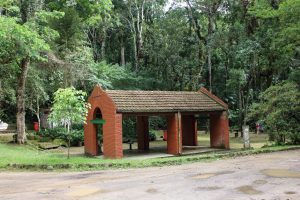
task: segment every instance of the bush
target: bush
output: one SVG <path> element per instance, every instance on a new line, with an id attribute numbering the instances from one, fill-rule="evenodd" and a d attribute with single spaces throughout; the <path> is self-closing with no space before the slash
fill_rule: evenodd
<path id="1" fill-rule="evenodd" d="M 83 130 L 84 126 L 83 124 L 72 124 L 72 130 Z"/>
<path id="2" fill-rule="evenodd" d="M 149 140 L 152 141 L 156 141 L 157 137 L 156 139 L 156 134 L 152 132 L 149 132 Z"/>
<path id="3" fill-rule="evenodd" d="M 59 139 L 64 141 L 67 142 L 68 140 L 68 135 L 66 129 L 61 127 L 56 127 L 52 129 L 45 129 L 41 130 L 37 133 L 36 133 L 39 139 L 38 140 L 42 142 L 47 142 Z M 84 132 L 82 128 L 78 130 L 76 129 L 72 130 L 71 135 L 71 146 L 77 146 L 79 143 L 84 141 Z"/>
<path id="4" fill-rule="evenodd" d="M 123 120 L 123 143 L 134 142 L 135 142 L 137 138 L 136 129 L 136 121 L 135 117 L 130 117 Z"/>
<path id="5" fill-rule="evenodd" d="M 149 125 L 150 129 L 157 130 L 163 130 L 167 129 L 167 121 L 165 117 L 161 117 L 156 116 L 152 117 L 149 117 Z"/>
<path id="6" fill-rule="evenodd" d="M 38 141 L 41 142 L 50 142 L 53 140 L 51 138 L 47 137 L 42 137 L 38 138 Z"/>
<path id="7" fill-rule="evenodd" d="M 73 130 L 71 134 L 72 135 L 71 138 L 71 146 L 77 146 L 79 143 L 84 141 L 84 132 L 81 128 L 81 130 Z"/>
<path id="8" fill-rule="evenodd" d="M 292 82 L 283 82 L 283 83 L 272 86 L 262 93 L 260 97 L 260 103 L 253 104 L 249 114 L 249 120 L 253 120 L 257 121 L 262 120 L 265 124 L 266 131 L 269 135 L 271 140 L 275 140 L 277 144 L 283 144 L 287 143 L 296 144 L 300 144 L 300 126 L 299 122 L 300 116 L 300 94 L 299 87 L 296 83 Z"/>
<path id="9" fill-rule="evenodd" d="M 65 133 L 65 129 L 61 127 L 56 127 L 52 129 L 43 129 L 38 132 L 37 135 L 41 137 L 47 137 L 52 139 L 53 140 L 59 138 Z"/>

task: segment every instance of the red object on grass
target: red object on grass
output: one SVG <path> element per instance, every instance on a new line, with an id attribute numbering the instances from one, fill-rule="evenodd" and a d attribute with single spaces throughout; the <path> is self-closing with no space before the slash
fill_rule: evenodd
<path id="1" fill-rule="evenodd" d="M 38 132 L 39 130 L 39 126 L 38 122 L 34 122 L 33 125 L 34 131 Z"/>
<path id="2" fill-rule="evenodd" d="M 163 133 L 164 133 L 163 136 L 163 140 L 166 141 L 167 141 L 167 130 L 164 130 Z"/>

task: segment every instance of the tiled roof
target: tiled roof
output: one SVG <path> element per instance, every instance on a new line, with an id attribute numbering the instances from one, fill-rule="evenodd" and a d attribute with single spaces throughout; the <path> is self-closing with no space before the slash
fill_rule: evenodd
<path id="1" fill-rule="evenodd" d="M 206 90 L 201 88 L 199 92 L 179 91 L 146 91 L 118 90 L 106 90 L 106 93 L 111 97 L 117 108 L 117 112 L 128 113 L 134 113 L 139 112 L 143 113 L 152 112 L 192 112 L 211 111 L 215 111 L 228 110 L 227 105 L 218 98 Z"/>

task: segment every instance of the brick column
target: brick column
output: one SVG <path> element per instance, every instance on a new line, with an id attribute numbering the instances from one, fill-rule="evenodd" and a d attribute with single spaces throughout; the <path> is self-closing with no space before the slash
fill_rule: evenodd
<path id="1" fill-rule="evenodd" d="M 182 153 L 182 139 L 181 120 L 181 114 L 179 113 L 177 113 L 171 116 L 168 116 L 167 139 L 167 150 L 168 154 L 172 154 L 177 155 Z"/>
<path id="2" fill-rule="evenodd" d="M 122 134 L 122 114 L 117 113 L 113 116 L 111 116 L 110 121 L 105 124 L 106 128 L 106 132 L 104 132 L 103 147 L 103 153 L 105 158 L 112 158 L 110 159 L 122 158 L 123 156 Z"/>
<path id="3" fill-rule="evenodd" d="M 228 115 L 226 111 L 223 112 L 210 114 L 210 139 L 211 147 L 222 148 L 229 149 L 229 124 Z"/>
<path id="4" fill-rule="evenodd" d="M 136 127 L 138 142 L 138 149 L 141 150 L 149 150 L 149 131 L 148 116 L 137 116 Z"/>
<path id="5" fill-rule="evenodd" d="M 188 146 L 197 146 L 197 121 L 193 115 L 182 115 L 182 144 Z"/>

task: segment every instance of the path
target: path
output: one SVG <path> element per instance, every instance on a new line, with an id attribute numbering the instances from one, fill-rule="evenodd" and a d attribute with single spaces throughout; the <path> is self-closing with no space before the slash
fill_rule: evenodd
<path id="1" fill-rule="evenodd" d="M 157 199 L 188 199 L 207 200 L 211 199 L 218 200 L 244 199 L 273 200 L 300 200 L 300 150 L 290 151 L 256 155 L 216 161 L 205 163 L 196 163 L 179 166 L 175 166 L 156 168 L 150 168 L 123 170 L 115 170 L 91 172 L 53 173 L 5 172 L 0 173 L 0 199 L 69 199 L 120 199 L 124 200 Z"/>

